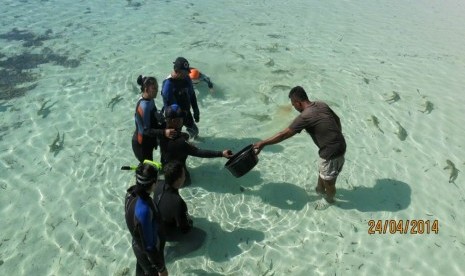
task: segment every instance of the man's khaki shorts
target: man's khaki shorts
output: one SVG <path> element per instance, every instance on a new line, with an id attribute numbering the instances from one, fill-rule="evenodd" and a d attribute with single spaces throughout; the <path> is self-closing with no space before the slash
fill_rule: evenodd
<path id="1" fill-rule="evenodd" d="M 327 160 L 320 158 L 319 170 L 319 174 L 322 179 L 325 180 L 332 180 L 336 178 L 342 169 L 345 161 L 343 154 L 342 156 L 334 158 L 334 159 Z"/>

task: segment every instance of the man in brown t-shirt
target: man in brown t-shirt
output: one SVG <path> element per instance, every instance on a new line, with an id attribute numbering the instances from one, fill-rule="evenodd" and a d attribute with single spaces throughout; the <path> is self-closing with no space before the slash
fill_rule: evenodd
<path id="1" fill-rule="evenodd" d="M 343 166 L 344 162 L 344 156 L 346 149 L 346 143 L 342 131 L 341 123 L 339 118 L 328 105 L 322 102 L 311 102 L 308 97 L 304 89 L 299 86 L 295 86 L 289 93 L 289 97 L 294 108 L 300 113 L 288 127 L 269 138 L 254 144 L 257 155 L 266 145 L 276 144 L 291 137 L 305 129 L 319 149 L 320 162 L 319 167 L 319 175 L 316 189 L 317 193 L 326 194 L 325 198 L 328 203 L 333 203 L 336 190 L 335 185 L 337 177 Z"/>

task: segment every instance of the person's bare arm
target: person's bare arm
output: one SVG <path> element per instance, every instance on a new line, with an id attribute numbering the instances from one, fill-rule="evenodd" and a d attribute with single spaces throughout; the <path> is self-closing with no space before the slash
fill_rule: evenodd
<path id="1" fill-rule="evenodd" d="M 296 132 L 290 128 L 286 128 L 273 136 L 267 139 L 261 141 L 254 144 L 254 147 L 256 154 L 259 154 L 260 152 L 265 146 L 279 143 L 291 137 L 296 134 Z"/>

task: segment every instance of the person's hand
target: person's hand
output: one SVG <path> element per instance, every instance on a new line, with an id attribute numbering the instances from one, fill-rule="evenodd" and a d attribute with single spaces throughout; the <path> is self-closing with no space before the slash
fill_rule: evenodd
<path id="1" fill-rule="evenodd" d="M 199 117 L 199 113 L 194 113 L 193 116 L 196 123 L 198 123 L 200 119 Z"/>
<path id="2" fill-rule="evenodd" d="M 255 150 L 255 154 L 258 155 L 264 147 L 264 145 L 261 140 L 260 142 L 258 142 L 253 145 L 253 149 Z"/>
<path id="3" fill-rule="evenodd" d="M 222 152 L 223 156 L 224 157 L 228 159 L 229 159 L 234 155 L 232 151 L 228 149 L 229 150 L 225 150 Z"/>
<path id="4" fill-rule="evenodd" d="M 158 272 L 158 276 L 168 276 L 168 272 L 166 268 L 163 272 Z"/>
<path id="5" fill-rule="evenodd" d="M 171 139 L 175 138 L 177 135 L 177 131 L 174 129 L 165 129 L 164 132 L 165 137 Z"/>

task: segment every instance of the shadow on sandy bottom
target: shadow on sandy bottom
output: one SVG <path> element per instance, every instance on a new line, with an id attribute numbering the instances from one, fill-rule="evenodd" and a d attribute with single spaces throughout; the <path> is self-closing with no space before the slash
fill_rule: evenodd
<path id="1" fill-rule="evenodd" d="M 338 188 L 336 197 L 337 201 L 336 206 L 343 209 L 355 209 L 362 212 L 366 212 L 385 211 L 394 212 L 405 209 L 410 205 L 411 199 L 411 187 L 406 183 L 392 179 L 378 179 L 373 187 L 356 187 L 350 190 L 348 189 Z"/>

